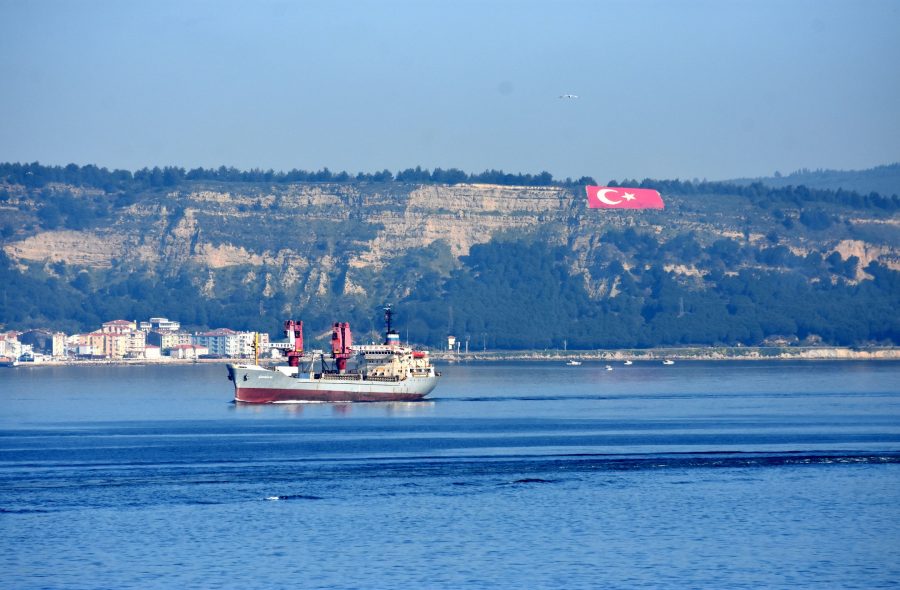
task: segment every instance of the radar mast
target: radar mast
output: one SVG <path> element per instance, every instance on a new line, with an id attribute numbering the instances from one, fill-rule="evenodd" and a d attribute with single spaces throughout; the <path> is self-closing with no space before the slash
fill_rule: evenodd
<path id="1" fill-rule="evenodd" d="M 384 345 L 397 346 L 400 344 L 399 334 L 392 328 L 393 311 L 390 303 L 384 307 L 384 313 L 386 329 Z"/>

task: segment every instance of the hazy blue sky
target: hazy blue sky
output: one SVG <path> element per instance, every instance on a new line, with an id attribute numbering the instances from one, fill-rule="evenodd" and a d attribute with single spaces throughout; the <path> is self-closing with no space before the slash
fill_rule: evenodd
<path id="1" fill-rule="evenodd" d="M 87 164 L 133 169 L 153 165 L 262 167 L 372 171 L 416 166 L 537 173 L 545 169 L 558 177 L 723 178 L 789 172 L 801 167 L 853 169 L 900 161 L 900 0 L 539 1 L 167 2 L 0 0 L 0 161 Z M 559 100 L 563 93 L 577 93 L 579 100 Z"/>

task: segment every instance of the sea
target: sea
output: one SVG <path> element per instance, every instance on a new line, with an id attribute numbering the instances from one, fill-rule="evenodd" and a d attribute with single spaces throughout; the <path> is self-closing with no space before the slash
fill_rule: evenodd
<path id="1" fill-rule="evenodd" d="M 0 589 L 329 588 L 895 588 L 900 586 L 900 362 L 743 361 L 612 364 L 597 362 L 571 367 L 559 362 L 442 364 L 440 384 L 427 401 L 412 403 L 235 405 L 224 365 L 21 367 L 0 372 Z"/>

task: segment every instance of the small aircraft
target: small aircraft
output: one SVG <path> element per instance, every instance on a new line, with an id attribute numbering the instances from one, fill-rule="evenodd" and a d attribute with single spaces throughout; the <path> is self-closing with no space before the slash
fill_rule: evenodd
<path id="1" fill-rule="evenodd" d="M 563 99 L 579 99 L 578 95 L 570 94 L 563 94 L 558 97 L 558 98 Z"/>

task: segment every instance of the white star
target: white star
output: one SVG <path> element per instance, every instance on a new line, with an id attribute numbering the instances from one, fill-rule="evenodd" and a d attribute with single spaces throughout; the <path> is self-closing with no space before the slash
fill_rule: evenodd
<path id="1" fill-rule="evenodd" d="M 623 199 L 629 201 L 635 200 L 635 195 L 631 193 L 624 193 L 622 196 Z"/>

